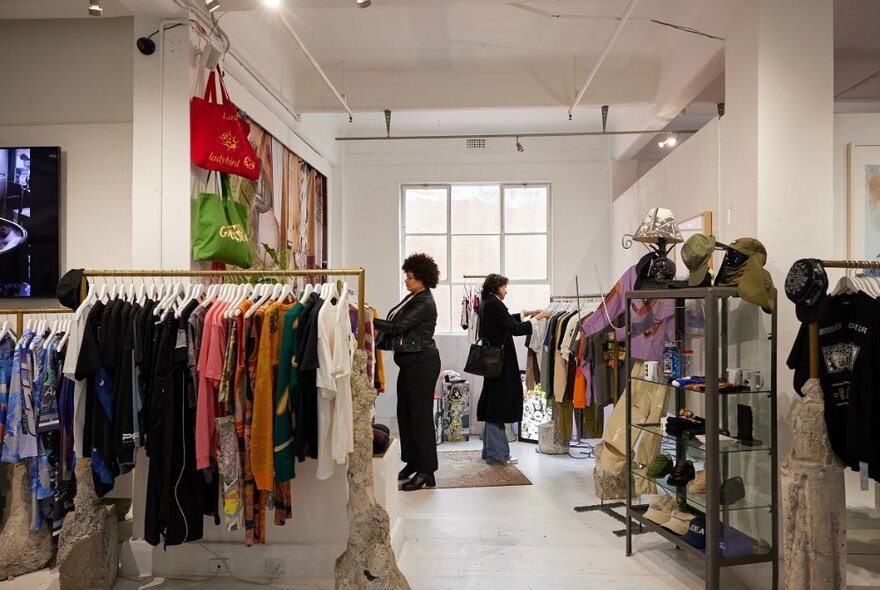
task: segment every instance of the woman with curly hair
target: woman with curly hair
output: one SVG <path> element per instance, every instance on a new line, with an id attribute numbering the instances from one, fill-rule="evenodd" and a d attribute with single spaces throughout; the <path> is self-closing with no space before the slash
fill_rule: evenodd
<path id="1" fill-rule="evenodd" d="M 497 379 L 484 378 L 482 390 L 477 409 L 477 419 L 485 422 L 482 457 L 487 463 L 495 465 L 515 464 L 519 461 L 511 456 L 505 429 L 505 423 L 521 422 L 523 411 L 523 389 L 513 337 L 532 334 L 535 320 L 550 317 L 547 311 L 524 311 L 520 314 L 510 314 L 503 301 L 507 293 L 508 278 L 498 274 L 489 274 L 482 285 L 482 302 L 479 312 L 479 333 L 490 345 L 498 347 L 503 346 L 502 373 Z"/>
<path id="2" fill-rule="evenodd" d="M 405 286 L 410 293 L 388 313 L 387 320 L 375 319 L 374 325 L 379 334 L 378 347 L 394 351 L 394 360 L 399 368 L 397 387 L 397 412 L 400 434 L 402 459 L 407 465 L 399 472 L 399 480 L 410 480 L 402 486 L 404 491 L 411 491 L 436 485 L 434 473 L 438 468 L 433 417 L 433 397 L 435 385 L 441 370 L 439 353 L 433 338 L 437 320 L 437 308 L 430 289 L 436 288 L 439 278 L 439 269 L 433 258 L 424 253 L 416 253 L 407 257 L 402 266 L 405 276 Z"/>

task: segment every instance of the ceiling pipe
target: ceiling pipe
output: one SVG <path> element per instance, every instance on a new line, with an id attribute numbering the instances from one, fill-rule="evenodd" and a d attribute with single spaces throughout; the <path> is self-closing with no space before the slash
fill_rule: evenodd
<path id="1" fill-rule="evenodd" d="M 666 130 L 629 130 L 627 131 L 607 131 L 555 132 L 513 133 L 479 134 L 421 135 L 389 136 L 335 137 L 336 141 L 377 141 L 400 140 L 434 140 L 457 139 L 477 139 L 547 137 L 566 137 L 589 136 L 618 135 L 641 135 L 646 134 L 655 135 L 666 132 Z M 698 130 L 673 130 L 680 135 L 697 133 Z"/>
<path id="2" fill-rule="evenodd" d="M 284 27 L 295 41 L 321 77 L 325 83 L 348 114 L 350 123 L 353 119 L 353 113 L 351 109 L 347 104 L 346 100 L 335 87 L 321 67 L 309 51 L 299 36 L 289 22 L 283 11 L 279 11 L 278 15 Z"/>
<path id="3" fill-rule="evenodd" d="M 639 0 L 631 0 L 627 8 L 624 12 L 616 27 L 604 48 L 598 60 L 595 64 L 573 102 L 568 111 L 569 119 L 571 121 L 574 112 L 610 51 L 627 21 L 630 17 L 638 1 Z"/>

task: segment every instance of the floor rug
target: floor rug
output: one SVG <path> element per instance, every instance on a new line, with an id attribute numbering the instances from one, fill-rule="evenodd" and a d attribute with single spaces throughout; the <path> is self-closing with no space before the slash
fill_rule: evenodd
<path id="1" fill-rule="evenodd" d="M 531 481 L 514 465 L 507 465 L 501 466 L 489 465 L 481 459 L 481 451 L 456 451 L 438 452 L 439 467 L 435 475 L 438 488 L 463 488 L 532 485 Z"/>

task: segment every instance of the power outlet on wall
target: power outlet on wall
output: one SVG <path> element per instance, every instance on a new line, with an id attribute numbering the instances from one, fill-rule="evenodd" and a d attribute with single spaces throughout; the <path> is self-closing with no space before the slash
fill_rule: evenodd
<path id="1" fill-rule="evenodd" d="M 286 573 L 286 559 L 265 559 L 265 573 L 270 576 L 277 576 Z"/>
<path id="2" fill-rule="evenodd" d="M 230 558 L 213 557 L 208 560 L 208 574 L 222 574 L 230 572 Z"/>

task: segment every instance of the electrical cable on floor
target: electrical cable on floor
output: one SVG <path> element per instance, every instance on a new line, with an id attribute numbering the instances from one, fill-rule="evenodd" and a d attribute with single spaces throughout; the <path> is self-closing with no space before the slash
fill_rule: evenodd
<path id="1" fill-rule="evenodd" d="M 211 549 L 202 542 L 197 542 L 197 545 L 209 553 L 215 556 L 223 566 L 231 579 L 243 583 L 260 586 L 267 586 L 275 583 L 282 573 L 282 568 L 278 568 L 275 573 L 269 576 L 266 576 L 267 580 L 252 580 L 235 576 L 232 572 L 228 561 L 230 558 L 222 555 Z"/>

